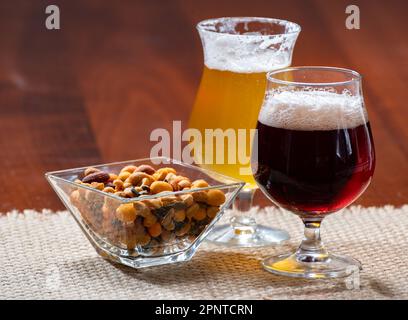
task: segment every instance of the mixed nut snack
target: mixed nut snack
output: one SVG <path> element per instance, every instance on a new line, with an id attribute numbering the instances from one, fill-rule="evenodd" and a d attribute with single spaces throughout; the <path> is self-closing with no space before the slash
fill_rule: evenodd
<path id="1" fill-rule="evenodd" d="M 174 168 L 168 167 L 156 169 L 149 165 L 128 165 L 116 173 L 105 172 L 93 167 L 86 168 L 81 177 L 74 181 L 81 185 L 86 185 L 106 193 L 111 193 L 123 198 L 135 198 L 135 201 L 123 203 L 113 197 L 103 196 L 85 188 L 75 188 L 70 195 L 71 201 L 78 209 L 88 226 L 96 233 L 112 244 L 128 250 L 132 250 L 139 246 L 139 248 L 155 248 L 155 253 L 165 253 L 166 245 L 195 239 L 211 221 L 219 211 L 226 198 L 223 191 L 216 189 L 194 191 L 193 189 L 210 187 L 208 183 L 203 179 L 192 181 L 187 177 L 178 174 Z M 173 191 L 183 191 L 192 189 L 190 193 L 174 194 Z M 152 195 L 158 196 L 150 199 L 143 199 Z"/>

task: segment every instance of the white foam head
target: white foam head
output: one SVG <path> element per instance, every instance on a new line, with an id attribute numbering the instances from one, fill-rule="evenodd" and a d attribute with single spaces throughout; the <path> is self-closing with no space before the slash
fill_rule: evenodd
<path id="1" fill-rule="evenodd" d="M 305 90 L 303 91 L 276 91 L 268 93 L 260 112 L 259 117 L 259 121 L 264 124 L 273 127 L 294 130 L 303 130 L 307 131 L 314 130 L 333 130 L 343 128 L 353 128 L 358 126 L 367 122 L 367 115 L 361 96 L 352 96 L 349 92 L 339 93 L 329 91 L 311 90 Z"/>
<path id="2" fill-rule="evenodd" d="M 215 28 L 214 22 L 203 22 L 201 27 L 198 28 L 203 45 L 205 66 L 211 69 L 241 73 L 250 73 L 271 71 L 289 66 L 291 62 L 293 49 L 300 29 L 297 24 L 279 20 L 273 20 L 273 23 L 285 25 L 285 33 L 277 35 L 264 35 L 258 32 L 249 32 L 237 34 L 235 28 L 238 23 L 247 23 L 251 21 L 241 18 L 224 18 L 222 19 L 214 19 L 223 26 Z M 272 21 L 272 19 L 261 19 L 261 21 Z"/>

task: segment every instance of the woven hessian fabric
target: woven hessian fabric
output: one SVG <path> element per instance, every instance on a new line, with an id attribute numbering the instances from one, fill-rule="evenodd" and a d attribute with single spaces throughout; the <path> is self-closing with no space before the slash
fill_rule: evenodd
<path id="1" fill-rule="evenodd" d="M 66 212 L 35 211 L 11 212 L 0 217 L 0 299 L 408 299 L 408 204 L 400 208 L 390 206 L 366 208 L 355 206 L 325 218 L 322 228 L 322 237 L 329 250 L 334 253 L 348 255 L 359 259 L 363 265 L 363 270 L 360 274 L 360 289 L 348 290 L 343 279 L 331 280 L 307 280 L 291 279 L 270 274 L 261 268 L 260 261 L 267 256 L 283 253 L 296 248 L 302 237 L 302 223 L 296 216 L 272 207 L 261 210 L 255 215 L 260 222 L 287 230 L 292 236 L 291 240 L 283 246 L 254 249 L 234 249 L 216 246 L 204 243 L 190 262 L 137 270 L 106 261 L 97 254 L 71 216 Z M 223 221 L 229 219 L 227 214 Z"/>

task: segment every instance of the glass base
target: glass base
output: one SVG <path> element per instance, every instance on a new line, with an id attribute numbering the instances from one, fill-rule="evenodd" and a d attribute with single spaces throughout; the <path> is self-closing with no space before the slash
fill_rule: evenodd
<path id="1" fill-rule="evenodd" d="M 300 260 L 305 257 L 296 253 L 286 254 L 267 258 L 261 262 L 264 269 L 272 273 L 285 276 L 312 279 L 320 279 L 344 277 L 348 276 L 357 271 L 362 269 L 361 263 L 357 260 L 349 257 L 333 255 L 334 254 L 327 254 L 327 256 L 323 261 L 315 262 L 305 262 Z"/>
<path id="2" fill-rule="evenodd" d="M 258 247 L 276 245 L 282 244 L 282 243 L 290 238 L 289 234 L 286 231 L 256 224 L 253 218 L 242 216 L 240 217 L 235 217 L 231 220 L 231 224 L 216 226 L 207 237 L 207 241 L 208 241 L 214 244 L 233 247 Z"/>

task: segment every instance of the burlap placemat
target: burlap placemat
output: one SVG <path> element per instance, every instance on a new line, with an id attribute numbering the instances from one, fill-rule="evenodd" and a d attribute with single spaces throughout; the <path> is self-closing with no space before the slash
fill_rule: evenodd
<path id="1" fill-rule="evenodd" d="M 52 213 L 46 210 L 41 213 L 27 210 L 22 213 L 12 212 L 0 217 L 0 299 L 215 299 L 391 299 L 408 299 L 408 238 L 406 234 L 408 227 L 408 205 L 397 209 L 390 206 L 379 208 L 369 208 L 353 207 L 328 217 L 323 224 L 323 239 L 331 251 L 359 258 L 364 268 L 360 275 L 360 289 L 348 290 L 343 280 L 301 280 L 275 276 L 263 270 L 258 262 L 265 257 L 285 252 L 296 247 L 302 236 L 302 224 L 296 216 L 273 208 L 262 209 L 257 216 L 260 222 L 288 230 L 293 238 L 285 246 L 256 249 L 229 249 L 204 243 L 190 262 L 145 269 L 139 271 L 107 262 L 98 256 L 78 227 L 67 212 Z"/>

